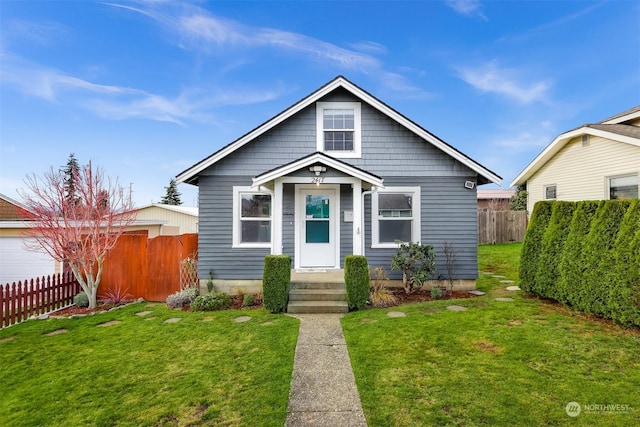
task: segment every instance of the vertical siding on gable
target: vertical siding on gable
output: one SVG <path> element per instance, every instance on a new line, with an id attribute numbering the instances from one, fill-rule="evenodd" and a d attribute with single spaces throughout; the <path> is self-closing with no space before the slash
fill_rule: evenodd
<path id="1" fill-rule="evenodd" d="M 557 199 L 569 201 L 608 199 L 606 177 L 630 173 L 640 173 L 640 147 L 596 137 L 591 136 L 589 146 L 582 147 L 581 137 L 574 139 L 569 142 L 550 160 L 537 171 L 527 182 L 528 200 L 527 210 L 532 213 L 534 203 L 540 200 L 544 200 L 544 185 L 557 184 Z"/>
<path id="2" fill-rule="evenodd" d="M 430 177 L 419 180 L 402 177 L 389 177 L 385 179 L 385 187 L 420 185 L 421 189 L 421 231 L 422 243 L 434 246 L 436 253 L 437 275 L 446 278 L 446 272 L 444 255 L 442 251 L 442 243 L 447 240 L 454 248 L 457 258 L 454 279 L 477 279 L 477 208 L 476 191 L 464 188 L 464 181 L 473 177 L 467 177 Z M 395 249 L 371 248 L 371 196 L 367 196 L 365 200 L 366 252 L 370 268 L 379 266 L 383 267 L 389 272 L 391 277 L 397 279 L 402 278 L 399 273 L 390 271 L 391 257 L 396 253 Z"/>

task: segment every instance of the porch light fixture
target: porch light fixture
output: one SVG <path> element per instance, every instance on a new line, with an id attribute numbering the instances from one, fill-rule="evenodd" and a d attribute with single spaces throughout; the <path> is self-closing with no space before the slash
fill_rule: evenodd
<path id="1" fill-rule="evenodd" d="M 325 172 L 326 172 L 326 167 L 319 165 L 314 165 L 309 168 L 309 171 L 315 173 L 315 176 L 320 176 L 320 173 Z"/>

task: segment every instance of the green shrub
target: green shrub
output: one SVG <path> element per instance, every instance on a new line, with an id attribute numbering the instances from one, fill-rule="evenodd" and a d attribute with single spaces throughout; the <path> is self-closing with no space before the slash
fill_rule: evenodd
<path id="1" fill-rule="evenodd" d="M 211 311 L 222 310 L 230 307 L 231 303 L 231 300 L 228 294 L 220 292 L 222 293 L 210 293 L 203 295 L 197 296 L 193 301 L 191 305 L 191 311 Z"/>
<path id="2" fill-rule="evenodd" d="M 640 326 L 640 200 L 634 200 L 631 204 L 621 223 L 618 235 L 612 251 L 613 267 L 608 271 L 607 280 L 610 285 L 607 311 L 607 315 L 617 322 L 623 324 Z"/>
<path id="3" fill-rule="evenodd" d="M 181 309 L 185 307 L 190 306 L 198 295 L 198 290 L 195 288 L 188 288 L 168 296 L 166 302 L 168 308 L 173 309 Z"/>
<path id="4" fill-rule="evenodd" d="M 609 254 L 616 241 L 621 221 L 629 206 L 629 202 L 614 200 L 606 200 L 599 208 L 593 220 L 589 234 L 586 238 L 583 254 L 583 266 L 586 267 L 582 280 L 582 284 L 577 295 L 578 299 L 576 307 L 583 311 L 601 316 L 606 314 L 606 310 L 609 294 L 609 285 L 606 281 L 607 270 L 611 268 Z"/>
<path id="5" fill-rule="evenodd" d="M 568 305 L 576 305 L 578 291 L 582 283 L 583 275 L 586 268 L 583 264 L 582 252 L 586 237 L 589 233 L 593 219 L 598 208 L 602 202 L 598 201 L 580 201 L 576 205 L 569 228 L 568 234 L 566 238 L 563 252 L 560 256 L 560 264 L 558 269 L 560 274 L 556 287 L 555 295 L 557 300 Z"/>
<path id="6" fill-rule="evenodd" d="M 255 305 L 255 299 L 253 294 L 245 294 L 243 297 L 242 307 L 250 307 Z"/>
<path id="7" fill-rule="evenodd" d="M 88 297 L 85 292 L 81 292 L 74 296 L 73 300 L 74 304 L 78 307 L 84 308 L 89 306 L 89 301 Z"/>
<path id="8" fill-rule="evenodd" d="M 422 287 L 430 275 L 436 272 L 435 253 L 433 246 L 413 242 L 399 243 L 396 254 L 392 256 L 391 269 L 402 272 L 403 285 L 406 293 L 412 293 Z"/>
<path id="9" fill-rule="evenodd" d="M 535 281 L 538 270 L 539 260 L 539 256 L 542 245 L 542 238 L 548 225 L 551 215 L 553 201 L 540 201 L 535 204 L 525 236 L 522 247 L 519 274 L 521 289 L 526 292 L 532 292 L 535 287 Z"/>
<path id="10" fill-rule="evenodd" d="M 349 255 L 345 257 L 344 266 L 344 278 L 346 287 L 347 301 L 350 310 L 358 310 L 365 307 L 370 293 L 370 284 L 368 263 L 366 257 L 359 255 Z"/>
<path id="11" fill-rule="evenodd" d="M 560 277 L 559 266 L 566 239 L 568 235 L 573 214 L 576 202 L 558 201 L 553 204 L 549 223 L 542 238 L 537 270 L 536 277 L 531 290 L 538 295 L 543 297 L 556 299 L 558 297 L 557 286 Z"/>
<path id="12" fill-rule="evenodd" d="M 289 293 L 291 272 L 291 258 L 286 255 L 269 255 L 265 257 L 263 277 L 263 304 L 266 309 L 272 313 L 280 313 L 286 311 L 289 297 Z"/>
<path id="13" fill-rule="evenodd" d="M 439 299 L 443 297 L 443 293 L 441 288 L 439 287 L 433 287 L 432 289 L 431 287 L 430 293 L 431 297 L 435 299 Z"/>

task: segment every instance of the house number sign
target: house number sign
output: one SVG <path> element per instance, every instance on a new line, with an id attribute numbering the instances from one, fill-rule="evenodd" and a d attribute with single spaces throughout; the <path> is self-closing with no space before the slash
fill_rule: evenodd
<path id="1" fill-rule="evenodd" d="M 311 179 L 311 183 L 315 184 L 319 184 L 323 183 L 325 178 L 323 177 L 312 177 Z"/>

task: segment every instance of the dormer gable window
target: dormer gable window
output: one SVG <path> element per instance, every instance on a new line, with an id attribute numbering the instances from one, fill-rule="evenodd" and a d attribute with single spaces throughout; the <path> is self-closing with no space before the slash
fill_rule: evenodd
<path id="1" fill-rule="evenodd" d="M 360 103 L 356 102 L 317 102 L 317 150 L 338 158 L 357 158 L 361 157 L 361 124 Z"/>

